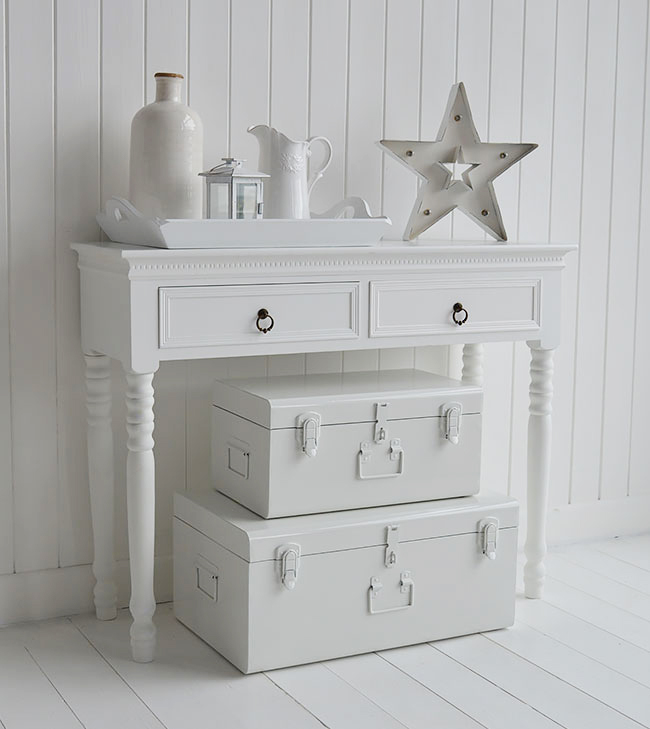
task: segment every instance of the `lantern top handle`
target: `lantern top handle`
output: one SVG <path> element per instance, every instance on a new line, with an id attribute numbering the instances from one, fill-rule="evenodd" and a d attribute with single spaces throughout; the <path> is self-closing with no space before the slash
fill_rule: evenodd
<path id="1" fill-rule="evenodd" d="M 217 165 L 206 171 L 198 174 L 205 177 L 214 176 L 218 176 L 231 177 L 229 176 L 264 178 L 269 177 L 269 175 L 261 172 L 245 172 L 239 169 L 246 160 L 229 157 L 224 157 L 221 164 Z"/>

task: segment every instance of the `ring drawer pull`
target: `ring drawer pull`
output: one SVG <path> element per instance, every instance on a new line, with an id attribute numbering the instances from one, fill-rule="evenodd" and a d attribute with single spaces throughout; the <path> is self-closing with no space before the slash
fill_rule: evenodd
<path id="1" fill-rule="evenodd" d="M 264 334 L 265 334 L 272 330 L 274 325 L 274 319 L 269 313 L 267 309 L 263 308 L 258 311 L 257 316 L 256 325 L 258 330 Z M 266 327 L 261 326 L 261 322 L 267 319 L 270 319 L 270 325 Z"/>
<path id="2" fill-rule="evenodd" d="M 452 317 L 454 322 L 458 325 L 461 326 L 467 322 L 468 318 L 468 313 L 461 303 L 458 302 L 453 305 L 453 313 Z"/>

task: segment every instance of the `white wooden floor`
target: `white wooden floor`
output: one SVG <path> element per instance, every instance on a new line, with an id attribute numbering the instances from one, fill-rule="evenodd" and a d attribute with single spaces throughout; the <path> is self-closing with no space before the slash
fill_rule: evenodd
<path id="1" fill-rule="evenodd" d="M 575 729 L 629 729 L 650 726 L 650 534 L 554 550 L 548 560 L 550 577 L 544 601 L 518 600 L 517 624 L 512 629 L 249 676 L 240 673 L 173 618 L 170 604 L 159 607 L 156 620 L 159 630 L 158 661 L 144 666 L 129 661 L 129 614 L 123 610 L 116 621 L 102 624 L 89 615 L 14 626 L 0 630 L 0 725 L 6 729 L 56 729 L 60 728 L 125 729 L 135 728 L 306 729 L 325 726 L 334 729 L 452 729 L 456 728 L 525 729 L 560 727 Z"/>

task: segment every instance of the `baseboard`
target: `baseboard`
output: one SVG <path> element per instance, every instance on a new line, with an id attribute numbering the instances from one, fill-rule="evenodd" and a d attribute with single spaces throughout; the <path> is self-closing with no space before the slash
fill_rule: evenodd
<path id="1" fill-rule="evenodd" d="M 39 571 L 0 575 L 0 625 L 33 620 L 39 620 L 93 611 L 92 590 L 95 583 L 90 564 Z M 158 602 L 165 602 L 172 599 L 172 556 L 156 557 L 155 566 L 155 594 Z M 118 607 L 128 607 L 130 589 L 129 562 L 126 560 L 116 563 L 116 575 L 118 591 Z"/>
<path id="2" fill-rule="evenodd" d="M 627 498 L 623 499 L 574 504 L 553 508 L 549 511 L 547 525 L 547 540 L 549 544 L 557 544 L 587 540 L 611 538 L 617 536 L 637 534 L 650 531 L 650 498 Z"/>

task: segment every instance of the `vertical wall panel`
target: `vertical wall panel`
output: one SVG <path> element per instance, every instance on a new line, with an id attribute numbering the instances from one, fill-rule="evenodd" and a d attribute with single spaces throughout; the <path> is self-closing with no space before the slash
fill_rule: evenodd
<path id="1" fill-rule="evenodd" d="M 309 120 L 308 136 L 325 135 L 333 144 L 333 156 L 331 164 L 323 177 L 314 188 L 311 197 L 311 210 L 322 213 L 344 197 L 347 69 L 348 15 L 348 0 L 328 0 L 328 3 L 312 2 L 311 15 Z"/>
<path id="2" fill-rule="evenodd" d="M 0 56 L 0 574 L 13 572 L 13 516 L 11 406 L 11 397 L 9 293 L 7 194 L 7 148 L 6 109 L 6 78 L 5 55 L 3 52 Z M 0 35 L 5 40 L 5 4 L 0 5 Z"/>
<path id="3" fill-rule="evenodd" d="M 302 140 L 307 138 L 308 116 L 310 30 L 309 3 L 302 0 L 272 0 L 271 9 L 271 54 L 270 77 L 270 124 L 293 139 Z"/>
<path id="4" fill-rule="evenodd" d="M 556 6 L 546 0 L 527 0 L 525 13 L 521 134 L 522 142 L 535 142 L 540 146 L 522 161 L 520 169 L 519 214 L 516 237 L 522 241 L 547 241 L 550 203 L 555 60 Z M 510 493 L 520 498 L 524 497 L 526 486 L 526 454 L 528 411 L 527 384 L 529 380 L 530 351 L 524 343 L 516 343 L 513 370 L 513 404 L 511 420 L 511 440 Z"/>
<path id="5" fill-rule="evenodd" d="M 347 119 L 346 166 L 346 195 L 363 197 L 369 203 L 372 214 L 377 215 L 381 208 L 381 184 L 382 154 L 375 142 L 381 138 L 383 110 L 383 83 L 385 28 L 385 4 L 374 0 L 350 0 Z"/>
<path id="6" fill-rule="evenodd" d="M 382 137 L 389 139 L 417 139 L 419 134 L 420 48 L 420 24 L 422 7 L 420 0 L 387 0 L 383 126 Z M 382 213 L 390 217 L 395 227 L 395 237 L 401 237 L 412 209 L 417 192 L 417 177 L 413 172 L 384 153 L 382 173 Z"/>
<path id="7" fill-rule="evenodd" d="M 490 92 L 487 137 L 492 142 L 518 140 L 521 132 L 521 111 L 522 53 L 524 33 L 524 5 L 518 0 L 493 0 L 490 66 Z M 512 396 L 511 383 L 503 374 L 512 372 L 513 348 L 512 343 L 492 343 L 485 346 L 484 367 L 484 423 L 482 447 L 482 483 L 487 487 L 507 489 L 509 473 L 509 455 Z M 513 235 L 516 228 L 519 186 L 519 167 L 515 166 L 494 182 L 506 229 Z"/>
<path id="8" fill-rule="evenodd" d="M 57 486 L 55 308 L 53 64 L 53 6 L 40 0 L 14 0 L 8 4 L 9 43 L 8 48 L 9 158 L 10 192 L 9 196 L 10 290 L 14 493 L 14 518 L 19 527 L 15 532 L 15 564 L 17 572 L 58 566 L 58 490 Z M 35 185 L 35 171 L 38 171 L 38 193 Z"/>
<path id="9" fill-rule="evenodd" d="M 609 0 L 591 0 L 589 8 L 589 28 L 586 76 L 582 209 L 579 262 L 577 338 L 576 348 L 571 502 L 595 501 L 598 497 L 602 418 L 603 372 L 604 360 L 608 251 L 609 243 L 612 163 L 618 18 L 617 5 Z"/>
<path id="10" fill-rule="evenodd" d="M 650 96 L 647 85 L 649 81 L 647 71 L 650 60 L 650 45 L 647 34 L 645 61 L 646 77 L 643 138 L 642 143 L 642 178 L 641 183 L 642 203 L 640 207 L 638 238 L 638 260 L 635 281 L 637 285 L 637 298 L 635 304 L 635 343 L 633 359 L 634 366 L 632 379 L 633 391 L 629 455 L 630 461 L 628 487 L 628 495 L 634 498 L 650 498 L 650 453 L 647 436 L 647 414 L 650 408 L 650 379 L 648 375 L 648 364 L 650 358 L 650 287 L 646 284 L 650 277 L 650 206 L 647 201 L 650 193 Z M 646 33 L 650 27 L 649 17 Z"/>
<path id="11" fill-rule="evenodd" d="M 269 120 L 269 31 L 270 15 L 269 0 L 254 0 L 244 3 L 233 0 L 231 4 L 231 26 L 232 32 L 230 86 L 230 155 L 252 161 L 258 160 L 259 148 L 256 138 L 246 132 L 249 126 L 260 124 L 266 124 Z"/>
<path id="12" fill-rule="evenodd" d="M 355 351 L 343 352 L 343 371 L 347 372 L 354 371 L 376 370 L 379 366 L 379 350 L 359 350 Z"/>
<path id="13" fill-rule="evenodd" d="M 169 72 L 187 75 L 187 24 L 188 0 L 146 0 L 145 77 L 146 100 L 148 104 L 155 99 L 155 83 L 154 74 L 158 72 Z M 187 85 L 184 83 L 182 99 L 186 101 Z"/>
<path id="14" fill-rule="evenodd" d="M 102 204 L 112 196 L 128 197 L 129 144 L 131 119 L 144 102 L 144 0 L 111 0 L 110 4 L 102 3 L 102 50 L 104 61 L 101 65 L 101 191 Z"/>
<path id="15" fill-rule="evenodd" d="M 325 353 L 309 353 L 306 355 L 305 368 L 305 373 L 337 373 L 342 372 L 343 366 L 343 353 L 339 352 L 329 352 Z"/>
<path id="16" fill-rule="evenodd" d="M 645 55 L 648 2 L 644 0 L 627 0 L 620 4 L 614 131 L 614 155 L 612 173 L 612 201 L 610 229 L 605 354 L 605 375 L 603 401 L 603 429 L 600 474 L 600 499 L 621 498 L 627 496 L 629 451 L 635 324 L 632 314 L 635 310 L 639 207 L 640 203 L 641 163 L 640 149 L 642 145 L 644 101 L 642 91 L 645 81 L 645 68 L 640 61 Z"/>
<path id="17" fill-rule="evenodd" d="M 555 82 L 553 154 L 552 164 L 551 195 L 550 241 L 575 242 L 579 240 L 582 184 L 582 135 L 584 119 L 585 69 L 587 29 L 588 0 L 561 0 L 558 6 Z M 553 454 L 550 483 L 550 506 L 556 506 L 568 504 L 571 466 L 571 441 L 573 414 L 573 384 L 574 380 L 578 255 L 568 256 L 563 279 L 563 300 L 562 341 L 555 355 L 553 419 Z"/>
<path id="18" fill-rule="evenodd" d="M 228 117 L 230 42 L 229 26 L 230 20 L 229 0 L 193 0 L 189 3 L 188 58 L 188 76 L 187 83 L 188 103 L 200 114 L 204 128 L 204 169 L 210 168 L 220 163 L 222 157 L 227 156 L 228 146 Z M 256 163 L 250 159 L 251 166 Z"/>
<path id="19" fill-rule="evenodd" d="M 431 141 L 436 139 L 445 109 L 450 88 L 456 82 L 457 36 L 457 0 L 423 0 L 422 17 L 422 51 L 420 125 L 420 140 Z M 432 239 L 448 240 L 451 236 L 451 216 L 447 216 L 420 235 L 421 240 Z"/>
<path id="20" fill-rule="evenodd" d="M 56 314 L 57 360 L 59 499 L 59 549 L 61 566 L 88 563 L 92 558 L 92 550 L 85 442 L 84 364 L 80 344 L 79 279 L 76 254 L 70 249 L 71 241 L 96 241 L 99 233 L 93 212 L 100 206 L 99 175 L 100 114 L 99 93 L 100 8 L 98 0 L 58 0 L 56 7 L 56 244 Z"/>

